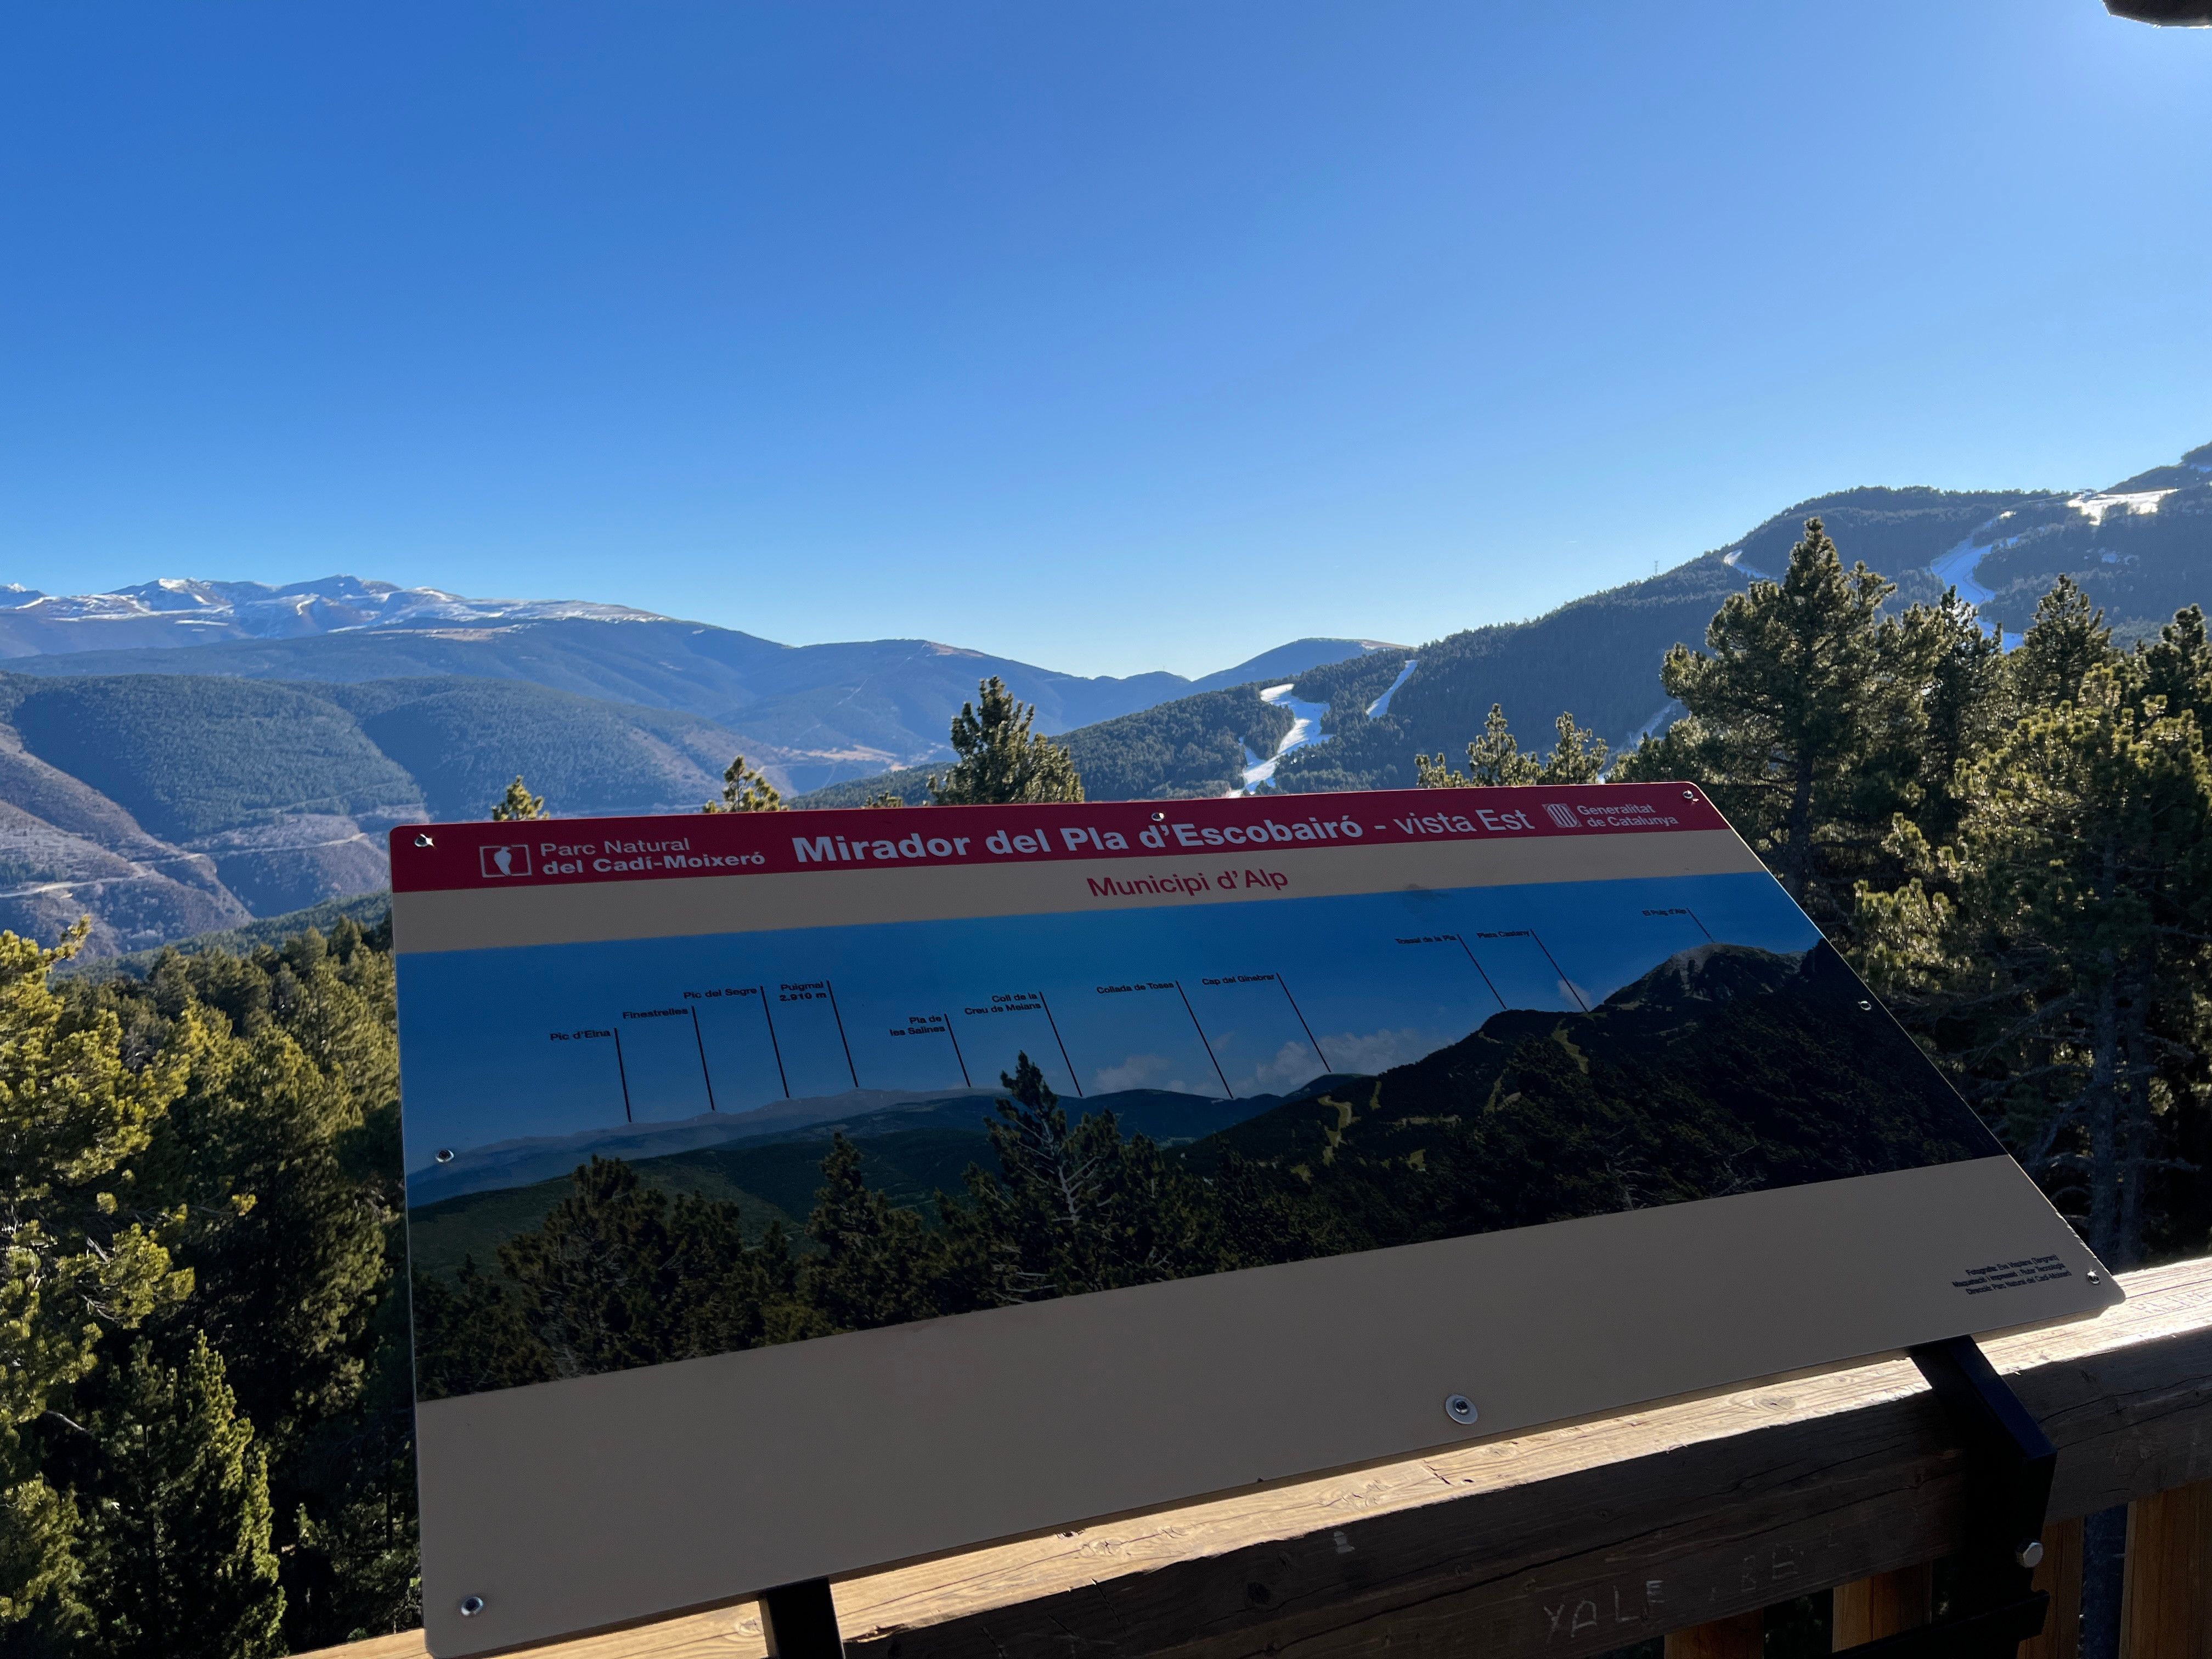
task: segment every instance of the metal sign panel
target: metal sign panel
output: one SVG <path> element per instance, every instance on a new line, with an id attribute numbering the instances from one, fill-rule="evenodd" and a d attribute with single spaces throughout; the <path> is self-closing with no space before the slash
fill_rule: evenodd
<path id="1" fill-rule="evenodd" d="M 1697 789 L 1677 784 L 437 825 L 394 831 L 392 847 L 428 1642 L 441 1656 L 488 1650 L 1110 1513 L 1366 1462 L 1965 1332 L 2086 1313 L 2118 1298 L 2090 1254 Z"/>

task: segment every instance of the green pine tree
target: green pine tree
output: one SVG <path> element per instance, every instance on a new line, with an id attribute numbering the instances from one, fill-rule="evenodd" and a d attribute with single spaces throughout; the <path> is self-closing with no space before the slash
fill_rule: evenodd
<path id="1" fill-rule="evenodd" d="M 758 1247 L 747 1247 L 737 1205 L 684 1194 L 675 1199 L 643 1182 L 627 1162 L 595 1157 L 572 1174 L 570 1189 L 539 1224 L 500 1245 L 501 1276 L 495 1280 L 467 1267 L 451 1286 L 417 1276 L 417 1346 L 426 1397 L 530 1381 L 573 1377 L 725 1352 L 825 1332 L 829 1327 L 800 1307 L 787 1238 L 777 1229 Z"/>
<path id="2" fill-rule="evenodd" d="M 1935 605 L 1912 605 L 1902 617 L 1899 657 L 1907 684 L 1918 684 L 1924 724 L 1915 778 L 1920 795 L 1913 817 L 1930 840 L 1942 842 L 1954 833 L 1965 804 L 1956 791 L 1960 767 L 1984 757 L 2000 738 L 2009 716 L 2004 656 L 1998 635 L 1982 624 L 1972 606 L 1960 598 L 1954 586 Z"/>
<path id="3" fill-rule="evenodd" d="M 521 775 L 518 775 L 507 788 L 501 800 L 492 807 L 489 817 L 494 821 L 533 821 L 549 817 L 544 798 L 532 793 L 526 787 Z"/>
<path id="4" fill-rule="evenodd" d="M 1083 800 L 1083 787 L 1068 750 L 1030 732 L 1036 708 L 1018 702 L 997 676 L 979 683 L 979 704 L 965 702 L 951 723 L 950 738 L 958 759 L 945 778 L 930 777 L 929 788 L 936 805 L 1018 804 Z"/>
<path id="5" fill-rule="evenodd" d="M 2118 660 L 2118 654 L 2103 614 L 2069 575 L 2062 574 L 2039 601 L 2021 647 L 2010 655 L 2007 664 L 2016 699 L 2024 712 L 2073 701 L 2089 671 Z"/>
<path id="6" fill-rule="evenodd" d="M 1609 752 L 1607 745 L 1591 729 L 1578 727 L 1571 713 L 1564 710 L 1554 723 L 1558 739 L 1551 754 L 1546 759 L 1537 781 L 1545 784 L 1573 784 L 1595 781 L 1603 776 Z"/>
<path id="7" fill-rule="evenodd" d="M 803 1278 L 808 1300 L 835 1330 L 862 1330 L 961 1310 L 942 1305 L 941 1283 L 945 1269 L 944 1239 L 928 1230 L 914 1212 L 892 1206 L 883 1194 L 865 1185 L 860 1150 L 839 1133 L 821 1167 L 823 1179 L 806 1227 L 822 1250 L 805 1263 Z"/>
<path id="8" fill-rule="evenodd" d="M 268 1459 L 291 1644 L 304 1647 L 403 1626 L 414 1609 L 411 1404 L 404 1299 L 396 1270 L 404 1260 L 392 961 L 356 924 L 343 921 L 329 937 L 311 932 L 245 957 L 165 956 L 149 974 L 144 998 L 157 1016 L 193 1012 L 211 1034 L 142 1164 L 141 1190 L 180 1206 L 187 1217 L 175 1249 L 196 1275 L 189 1329 L 210 1337 Z M 185 1330 L 165 1327 L 156 1352 L 176 1363 Z"/>
<path id="9" fill-rule="evenodd" d="M 414 1389 L 418 1398 L 429 1401 L 556 1379 L 554 1357 L 525 1320 L 520 1288 L 502 1274 L 485 1272 L 469 1256 L 450 1279 L 418 1271 L 412 1276 L 411 1296 Z"/>
<path id="10" fill-rule="evenodd" d="M 284 1446 L 310 1425 L 344 1409 L 357 1395 L 363 1376 L 358 1344 L 386 1273 L 381 1215 L 362 1197 L 340 1155 L 342 1139 L 362 1122 L 358 1106 L 340 1080 L 319 1069 L 289 1033 L 273 1026 L 252 1039 L 210 1042 L 149 1162 L 148 1176 L 191 1206 L 179 1252 L 196 1271 L 192 1323 L 231 1356 L 230 1381 L 272 1445 Z"/>
<path id="11" fill-rule="evenodd" d="M 1500 703 L 1493 702 L 1487 716 L 1483 734 L 1466 745 L 1470 771 L 1463 775 L 1450 768 L 1442 752 L 1434 757 L 1416 754 L 1418 783 L 1423 787 L 1485 787 L 1535 783 L 1542 769 L 1534 757 L 1522 754 Z"/>
<path id="12" fill-rule="evenodd" d="M 1759 581 L 1727 599 L 1707 630 L 1707 652 L 1677 645 L 1662 664 L 1662 684 L 1688 712 L 1662 739 L 1648 741 L 1614 769 L 1615 779 L 1644 781 L 1682 775 L 1702 782 L 1796 899 L 1829 921 L 1848 916 L 1851 879 L 1878 849 L 1894 812 L 1911 804 L 1924 715 L 1903 628 L 1879 616 L 1892 586 L 1859 563 L 1846 572 L 1820 520 L 1809 519 L 1782 582 Z"/>
<path id="13" fill-rule="evenodd" d="M 761 771 L 750 766 L 742 754 L 736 756 L 724 773 L 724 786 L 719 799 L 706 803 L 702 810 L 708 813 L 768 811 L 786 811 L 781 793 Z"/>
<path id="14" fill-rule="evenodd" d="M 945 1212 L 951 1256 L 981 1268 L 984 1299 L 1003 1304 L 1164 1280 L 1216 1269 L 1224 1260 L 1216 1212 L 1203 1188 L 1180 1162 L 1169 1159 L 1147 1137 L 1123 1138 L 1111 1112 L 1087 1115 L 1073 1126 L 1040 1070 L 1024 1053 L 1014 1073 L 1000 1077 L 1006 1091 L 988 1127 L 1000 1167 L 996 1175 L 970 1168 L 967 1206 Z"/>
<path id="15" fill-rule="evenodd" d="M 2180 611 L 2162 628 L 2159 640 L 2142 647 L 2142 672 L 2137 678 L 2142 696 L 2160 697 L 2168 715 L 2191 714 L 2201 733 L 2212 733 L 2212 642 L 2208 642 L 2206 621 L 2203 610 L 2194 604 Z"/>
<path id="16" fill-rule="evenodd" d="M 573 1176 L 571 1189 L 538 1227 L 500 1246 L 506 1271 L 520 1288 L 523 1317 L 550 1356 L 554 1376 L 567 1378 L 672 1358 L 680 1322 L 675 1302 L 679 1291 L 665 1194 L 642 1184 L 627 1162 L 595 1156 Z"/>
<path id="17" fill-rule="evenodd" d="M 98 1443 L 97 1472 L 86 1492 L 83 1596 L 97 1617 L 88 1650 L 105 1659 L 259 1659 L 287 1651 L 281 1632 L 283 1611 L 264 1453 L 227 1382 L 222 1362 L 203 1333 L 177 1368 L 159 1363 L 149 1343 L 140 1341 L 89 1427 Z"/>
<path id="18" fill-rule="evenodd" d="M 1432 757 L 1418 752 L 1415 757 L 1418 787 L 1431 788 L 1497 787 L 1511 785 L 1580 783 L 1595 781 L 1603 775 L 1609 750 L 1594 732 L 1578 726 L 1571 712 L 1563 712 L 1554 723 L 1558 740 L 1551 755 L 1540 761 L 1535 755 L 1522 753 L 1500 704 L 1493 702 L 1482 736 L 1467 745 L 1470 771 L 1463 775 L 1450 768 L 1442 752 Z"/>
<path id="19" fill-rule="evenodd" d="M 2212 933 L 2212 772 L 2193 714 L 2167 714 L 2161 698 L 2134 699 L 2126 664 L 2090 668 L 2069 700 L 2031 712 L 1959 781 L 1965 807 L 1954 845 L 1933 849 L 1914 825 L 1900 824 L 1896 839 L 1923 876 L 1891 893 L 1860 892 L 1859 910 L 1870 978 L 1942 1036 L 1963 1088 L 2003 1122 L 2008 1143 L 2076 1212 L 2085 1238 L 2109 1264 L 2125 1268 L 2143 1259 L 2157 1173 L 2171 1163 L 2173 1107 L 2202 1085 L 2197 1073 L 2208 1037 L 2206 937 Z"/>
<path id="20" fill-rule="evenodd" d="M 181 1218 L 174 1212 L 139 1209 L 133 1165 L 179 1093 L 205 1033 L 187 1018 L 154 1054 L 126 1057 L 123 1023 L 112 1009 L 70 1010 L 49 985 L 49 971 L 83 941 L 82 923 L 53 950 L 0 933 L 0 1632 L 33 1616 L 43 1603 L 72 1599 L 74 1505 L 47 1476 L 50 1441 L 70 1435 L 72 1391 L 94 1370 L 104 1334 L 133 1328 L 180 1303 L 191 1291 L 191 1274 L 174 1266 L 168 1251 Z"/>

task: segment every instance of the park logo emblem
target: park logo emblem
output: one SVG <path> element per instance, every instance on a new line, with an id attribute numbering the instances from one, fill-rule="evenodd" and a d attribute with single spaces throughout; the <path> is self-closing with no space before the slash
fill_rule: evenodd
<path id="1" fill-rule="evenodd" d="M 530 847 L 526 843 L 483 846 L 480 849 L 480 867 L 482 876 L 487 878 L 496 878 L 528 876 L 532 873 Z"/>

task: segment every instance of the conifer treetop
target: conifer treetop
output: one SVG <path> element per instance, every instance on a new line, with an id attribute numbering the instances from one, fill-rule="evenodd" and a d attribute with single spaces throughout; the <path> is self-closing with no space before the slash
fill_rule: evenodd
<path id="1" fill-rule="evenodd" d="M 1607 744 L 1590 729 L 1579 726 L 1571 711 L 1563 711 L 1554 722 L 1558 741 L 1550 757 L 1540 760 L 1534 752 L 1523 753 L 1511 733 L 1501 704 L 1493 702 L 1482 736 L 1467 744 L 1470 771 L 1464 775 L 1449 767 L 1443 754 L 1415 756 L 1418 786 L 1425 788 L 1478 787 L 1536 784 L 1565 784 L 1595 781 L 1603 776 L 1609 751 Z"/>
<path id="2" fill-rule="evenodd" d="M 951 723 L 950 738 L 958 760 L 943 779 L 932 775 L 928 784 L 935 805 L 1019 804 L 1083 801 L 1083 787 L 1071 754 L 1066 748 L 1031 732 L 1036 707 L 1019 703 L 997 676 L 979 683 L 979 702 L 964 702 Z"/>
<path id="3" fill-rule="evenodd" d="M 724 786 L 719 799 L 707 802 L 701 810 L 708 814 L 732 812 L 776 811 L 787 810 L 780 792 L 760 770 L 751 766 L 741 753 L 734 757 L 724 774 Z"/>
<path id="4" fill-rule="evenodd" d="M 521 775 L 518 774 L 507 787 L 500 801 L 494 805 L 489 815 L 492 821 L 506 822 L 534 821 L 550 817 L 544 798 L 530 793 Z"/>

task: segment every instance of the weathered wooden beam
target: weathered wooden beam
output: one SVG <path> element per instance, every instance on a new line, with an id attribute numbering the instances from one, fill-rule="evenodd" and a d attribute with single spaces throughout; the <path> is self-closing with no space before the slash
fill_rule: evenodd
<path id="1" fill-rule="evenodd" d="M 1763 1613 L 1752 1612 L 1668 1632 L 1664 1640 L 1664 1659 L 1762 1659 L 1765 1646 Z"/>
<path id="2" fill-rule="evenodd" d="M 1211 1659 L 1295 1652 L 1316 1659 L 1381 1650 L 1508 1659 L 1522 1654 L 1596 1654 L 1652 1634 L 1942 1556 L 1960 1540 L 1963 1461 L 1916 1370 L 1901 1358 L 1767 1383 L 1389 1467 L 969 1556 L 853 1584 L 846 1624 L 863 1653 L 894 1659 L 985 1659 L 1077 1646 Z M 2130 1303 L 2097 1320 L 1993 1337 L 1987 1349 L 2062 1449 L 2052 1512 L 2061 1519 L 2212 1475 L 2212 1262 L 2200 1261 L 2129 1277 Z"/>
<path id="3" fill-rule="evenodd" d="M 1925 1562 L 1834 1587 L 1832 1619 L 1832 1650 L 1838 1652 L 1928 1623 L 1932 1607 L 1932 1565 Z"/>
<path id="4" fill-rule="evenodd" d="M 2120 1659 L 2212 1659 L 2212 1481 L 2202 1481 L 2137 1499 L 2130 1509 Z"/>
<path id="5" fill-rule="evenodd" d="M 1962 1459 L 1917 1371 L 1902 1357 L 1757 1384 L 1402 1462 L 1261 1489 L 861 1576 L 839 1583 L 836 1595 L 852 1659 L 1343 1659 L 1391 1650 L 1392 1659 L 1494 1659 L 1594 1654 L 1827 1587 L 1928 1562 L 1956 1547 L 1962 1522 Z M 2212 1477 L 2212 1258 L 2124 1276 L 2129 1301 L 2093 1320 L 1995 1335 L 1984 1345 L 2061 1449 L 2051 1514 L 2062 1520 Z M 549 1659 L 760 1659 L 758 1618 L 750 1601 L 533 1650 Z M 404 1647 L 374 1655 L 356 1647 L 344 1659 L 412 1659 Z"/>

